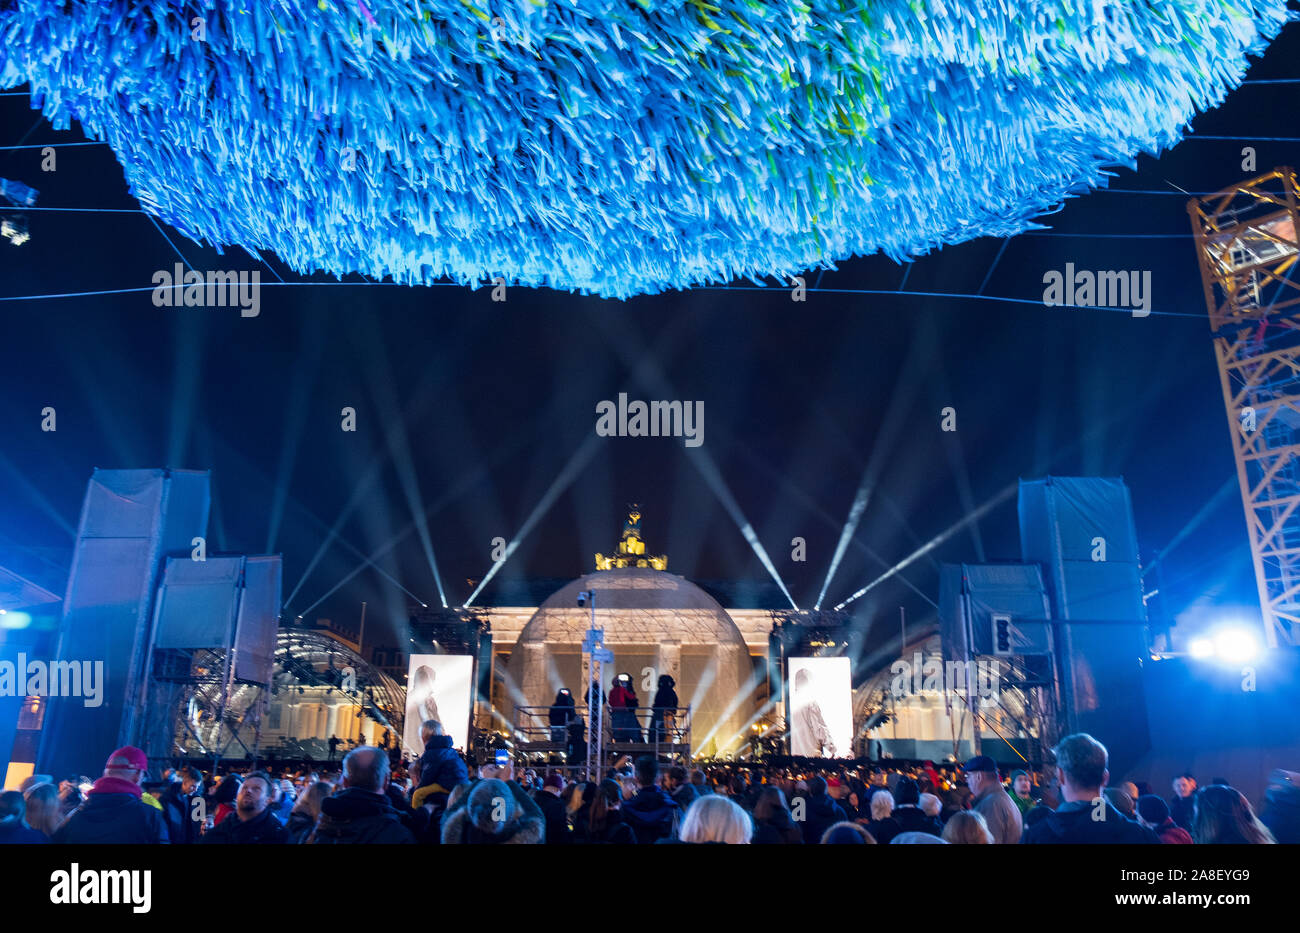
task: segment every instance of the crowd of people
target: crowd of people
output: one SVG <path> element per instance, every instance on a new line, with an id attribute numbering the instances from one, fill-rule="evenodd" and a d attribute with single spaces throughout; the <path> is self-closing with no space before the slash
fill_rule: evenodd
<path id="1" fill-rule="evenodd" d="M 1274 771 L 1260 816 L 1243 794 L 1219 780 L 1201 788 L 1188 773 L 1174 779 L 1169 800 L 1129 782 L 1110 787 L 1107 750 L 1086 733 L 1067 736 L 1055 748 L 1055 766 L 1043 773 L 1016 771 L 1004 777 L 992 758 L 979 754 L 960 767 L 910 766 L 800 771 L 736 765 L 706 769 L 662 764 L 651 755 L 617 762 L 600 781 L 569 781 L 561 771 L 519 770 L 511 763 L 467 764 L 436 720 L 422 725 L 423 754 L 394 773 L 386 749 L 364 746 L 348 752 L 339 770 L 275 775 L 262 770 L 207 776 L 194 767 L 175 768 L 151 783 L 145 754 L 132 746 L 115 750 L 94 785 L 37 775 L 0 797 L 0 843 L 339 844 L 1006 844 L 1247 844 L 1300 842 L 1300 773 Z"/>

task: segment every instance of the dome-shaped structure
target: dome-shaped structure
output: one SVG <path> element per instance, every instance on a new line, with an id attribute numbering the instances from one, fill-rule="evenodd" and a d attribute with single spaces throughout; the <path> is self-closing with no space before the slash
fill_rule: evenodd
<path id="1" fill-rule="evenodd" d="M 614 653 L 614 663 L 605 665 L 603 688 L 607 693 L 616 672 L 630 673 L 641 707 L 651 706 L 659 675 L 668 674 L 675 679 L 679 705 L 692 707 L 692 753 L 706 755 L 731 753 L 743 743 L 742 731 L 750 714 L 754 687 L 752 661 L 741 633 L 725 610 L 707 593 L 681 576 L 651 569 L 630 567 L 590 573 L 564 586 L 543 602 L 524 628 L 511 654 L 509 669 L 516 706 L 550 706 L 559 687 L 568 687 L 580 701 L 586 694 L 587 659 L 581 646 L 591 622 L 590 608 L 576 605 L 579 591 L 595 590 L 596 625 L 605 631 L 605 646 Z M 649 711 L 640 717 L 644 727 Z"/>
<path id="2" fill-rule="evenodd" d="M 182 697 L 175 750 L 187 754 L 211 754 L 212 750 L 230 747 L 244 753 L 238 742 L 232 742 L 231 726 L 238 730 L 243 741 L 251 745 L 263 698 L 266 702 L 260 725 L 262 751 L 275 750 L 287 757 L 313 756 L 322 759 L 328 752 L 328 739 L 336 734 L 345 745 L 374 743 L 387 730 L 392 741 L 401 740 L 405 689 L 346 645 L 319 630 L 289 627 L 278 630 L 270 696 L 260 686 L 236 682 L 226 702 L 225 722 L 220 722 L 221 682 L 200 683 Z M 199 652 L 194 661 L 201 668 L 220 672 L 221 660 L 217 653 Z"/>

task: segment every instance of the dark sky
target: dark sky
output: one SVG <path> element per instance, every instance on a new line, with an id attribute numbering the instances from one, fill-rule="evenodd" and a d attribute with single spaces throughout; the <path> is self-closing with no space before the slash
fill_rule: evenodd
<path id="1" fill-rule="evenodd" d="M 815 600 L 863 471 L 874 457 L 880 480 L 856 538 L 880 559 L 851 547 L 827 594 L 835 604 L 1018 479 L 1048 473 L 1122 475 L 1131 487 L 1140 544 L 1147 564 L 1234 475 L 1229 439 L 1184 198 L 1174 188 L 1207 192 L 1243 178 L 1241 146 L 1256 146 L 1259 171 L 1300 159 L 1296 144 L 1252 140 L 1295 135 L 1299 85 L 1249 85 L 1192 124 L 1197 134 L 1248 137 L 1247 142 L 1187 141 L 1159 159 L 1139 158 L 1135 171 L 1117 169 L 1113 187 L 1157 194 L 1091 193 L 1043 220 L 1056 232 L 1107 236 L 1022 236 L 1008 242 L 983 294 L 1039 301 L 1048 269 L 1151 270 L 1155 310 L 1149 317 L 960 298 L 849 294 L 846 290 L 899 290 L 907 269 L 879 256 L 849 261 L 819 277 L 822 290 L 795 304 L 786 289 L 704 289 L 619 302 L 513 288 L 503 304 L 457 286 L 414 289 L 358 284 L 263 287 L 260 317 L 243 320 L 235 309 L 155 309 L 148 293 L 0 302 L 0 554 L 38 574 L 66 567 L 85 483 L 94 466 L 211 468 L 216 492 L 209 539 L 218 550 L 283 552 L 289 610 L 302 613 L 370 555 L 412 527 L 414 495 L 430 513 L 428 531 L 450 602 L 459 605 L 491 566 L 491 539 L 513 537 L 594 429 L 596 403 L 626 390 L 631 398 L 704 400 L 705 446 L 689 452 L 679 439 L 597 439 L 594 454 L 501 571 L 498 580 L 575 576 L 592 568 L 592 552 L 613 547 L 628 501 L 641 503 L 648 546 L 688 578 L 764 583 L 769 577 L 693 461 L 706 451 L 801 607 Z M 31 213 L 32 241 L 19 249 L 0 242 L 0 297 L 147 287 L 155 270 L 172 267 L 177 254 L 143 213 Z M 1164 563 L 1165 610 L 1192 622 L 1202 605 L 1257 607 L 1240 499 L 1234 487 Z M 60 149 L 56 173 L 41 173 L 39 150 L 0 152 L 0 174 L 40 188 L 40 207 L 137 209 L 106 146 Z M 936 562 L 1019 557 L 1014 497 L 907 569 L 905 577 L 936 599 Z M 907 292 L 976 293 L 1002 243 L 984 238 L 918 258 L 907 275 Z M 359 574 L 309 613 L 354 622 L 365 599 L 377 634 L 396 635 L 408 597 L 373 569 Z M 438 591 L 419 534 L 410 530 L 378 564 L 419 597 L 436 604 Z M 0 97 L 0 145 L 76 140 L 38 119 L 25 97 Z M 864 624 L 895 625 L 900 602 L 918 622 L 933 609 L 896 579 L 854 604 Z M 1300 27 L 1291 24 L 1249 78 L 1298 78 Z M 192 268 L 268 270 L 238 248 L 220 256 L 163 227 Z M 339 535 L 301 585 L 302 576 L 339 519 Z M 40 410 L 57 408 L 58 432 L 40 432 Z M 791 562 L 790 539 L 806 537 L 808 562 Z M 943 407 L 957 409 L 957 433 L 938 430 Z M 358 431 L 340 431 L 342 407 L 357 408 Z M 287 495 L 274 536 L 277 490 Z M 304 279 L 265 257 L 286 281 Z"/>

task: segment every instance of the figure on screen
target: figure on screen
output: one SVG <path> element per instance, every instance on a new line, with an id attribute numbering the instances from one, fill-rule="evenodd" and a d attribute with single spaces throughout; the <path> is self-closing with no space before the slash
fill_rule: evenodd
<path id="1" fill-rule="evenodd" d="M 434 694 L 435 671 L 429 666 L 421 665 L 416 671 L 412 682 L 409 688 L 410 702 L 416 704 L 416 719 L 420 722 L 431 720 L 440 720 Z"/>
<path id="2" fill-rule="evenodd" d="M 810 678 L 807 669 L 801 668 L 795 674 L 791 705 L 795 727 L 791 731 L 791 754 L 813 757 L 836 757 L 837 750 L 823 716 L 821 708 L 811 689 Z"/>

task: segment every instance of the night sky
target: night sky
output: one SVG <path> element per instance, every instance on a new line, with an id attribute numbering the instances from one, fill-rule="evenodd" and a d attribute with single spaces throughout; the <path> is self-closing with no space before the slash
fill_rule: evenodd
<path id="1" fill-rule="evenodd" d="M 1297 144 L 1262 140 L 1295 135 L 1299 85 L 1246 85 L 1192 124 L 1196 134 L 1246 137 L 1245 142 L 1188 140 L 1167 154 L 1117 171 L 1111 187 L 1153 194 L 1094 192 L 1041 220 L 1060 236 L 1023 235 L 1009 242 L 985 284 L 1002 242 L 985 238 L 937 251 L 906 267 L 877 256 L 807 277 L 821 288 L 793 303 L 788 289 L 743 283 L 619 302 L 513 288 L 504 303 L 458 286 L 415 289 L 297 274 L 265 255 L 286 286 L 254 256 L 202 247 L 142 214 L 105 146 L 59 149 L 56 172 L 42 173 L 40 150 L 0 151 L 0 174 L 40 189 L 39 207 L 96 209 L 85 213 L 32 212 L 27 245 L 0 244 L 0 297 L 141 288 L 182 254 L 189 268 L 262 270 L 261 315 L 244 319 L 237 309 L 155 308 L 146 292 L 0 302 L 0 561 L 61 592 L 85 484 L 93 468 L 177 467 L 212 470 L 215 496 L 209 542 L 215 550 L 284 553 L 287 610 L 354 623 L 364 599 L 375 640 L 396 640 L 409 598 L 383 574 L 368 569 L 313 607 L 345 575 L 401 534 L 377 565 L 424 601 L 440 602 L 414 513 L 427 509 L 429 537 L 450 603 L 458 606 L 491 566 L 491 539 L 513 537 L 586 441 L 594 452 L 477 602 L 493 603 L 497 582 L 574 577 L 593 568 L 592 553 L 613 549 L 628 502 L 640 502 L 647 546 L 687 578 L 765 584 L 771 580 L 696 464 L 707 454 L 802 608 L 815 601 L 857 486 L 870 463 L 879 480 L 856 536 L 828 591 L 827 606 L 840 601 L 1023 476 L 1121 474 L 1131 489 L 1142 556 L 1147 565 L 1236 474 L 1183 194 L 1215 190 L 1243 178 L 1241 147 L 1254 145 L 1259 172 L 1300 160 Z M 1163 595 L 1149 607 L 1191 626 L 1239 606 L 1259 617 L 1240 498 L 1234 480 L 1202 522 L 1163 562 Z M 1071 263 L 1084 270 L 1151 270 L 1153 314 L 1044 308 L 1043 274 Z M 691 451 L 675 438 L 595 438 L 595 405 L 623 391 L 633 399 L 704 400 L 704 446 Z M 1019 558 L 1014 496 L 903 572 L 930 600 L 938 597 L 937 561 Z M 0 97 L 0 146 L 82 140 L 79 132 L 57 133 L 18 96 Z M 862 623 L 895 626 L 900 603 L 919 624 L 933 607 L 895 578 L 852 605 Z M 1247 78 L 1297 78 L 1300 26 L 1289 26 Z M 916 296 L 905 292 L 972 293 L 1030 302 Z M 57 433 L 39 430 L 44 406 L 57 408 Z M 807 538 L 807 563 L 791 561 L 792 537 Z M 956 408 L 957 432 L 940 431 L 940 409 Z M 342 407 L 357 409 L 357 432 L 340 430 Z M 303 575 L 336 524 L 338 535 L 303 582 Z"/>

